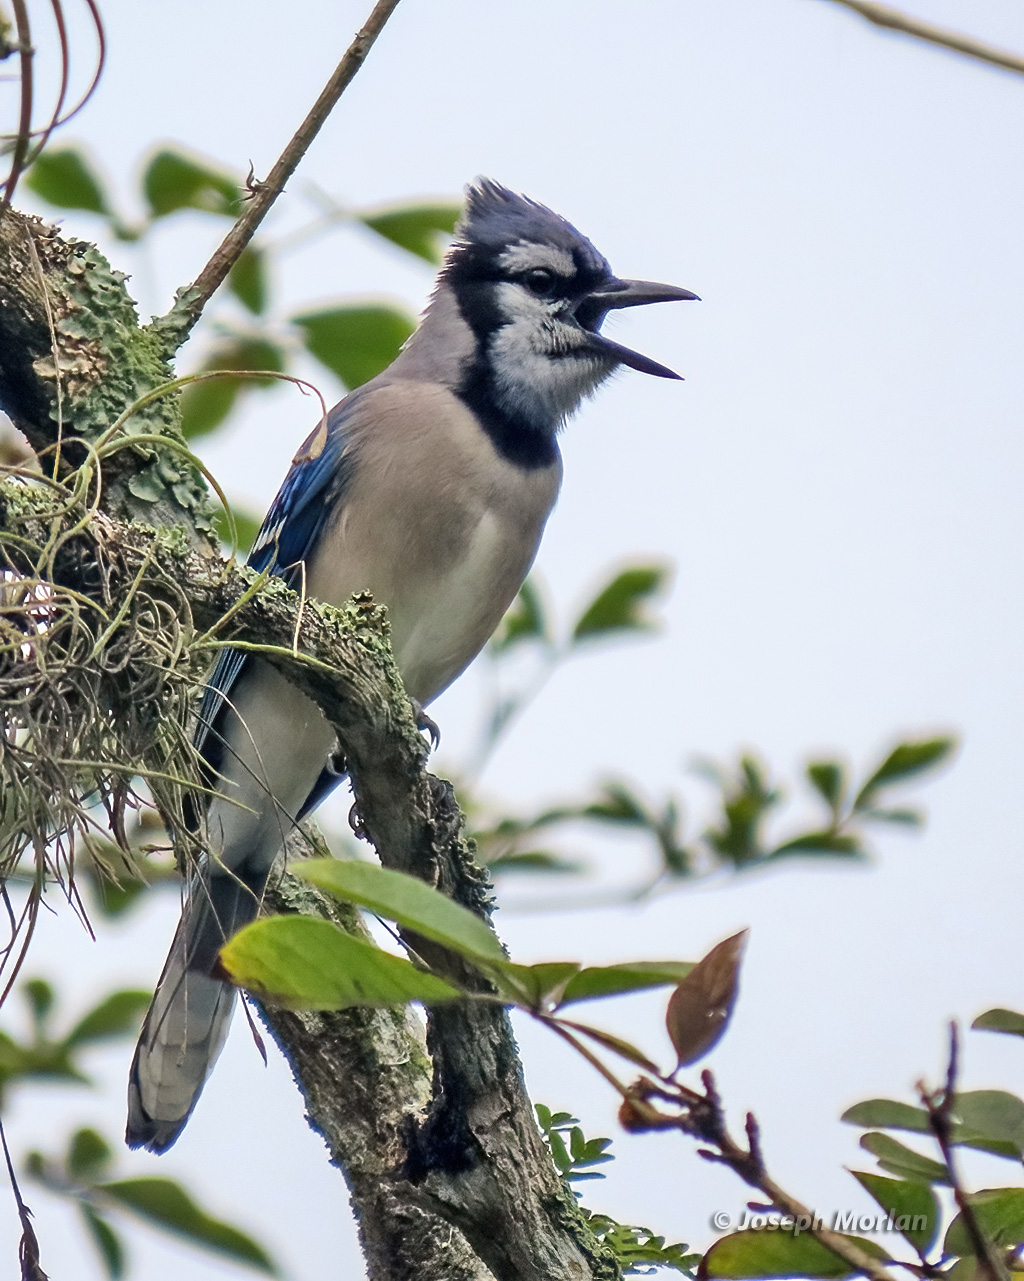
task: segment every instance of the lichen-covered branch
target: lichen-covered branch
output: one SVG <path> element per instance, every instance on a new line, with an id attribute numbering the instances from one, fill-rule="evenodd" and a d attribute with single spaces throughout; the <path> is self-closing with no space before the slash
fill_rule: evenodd
<path id="1" fill-rule="evenodd" d="M 427 773 L 427 753 L 390 653 L 385 612 L 367 598 L 356 598 L 340 611 L 306 602 L 294 651 L 298 598 L 278 580 L 257 584 L 251 571 L 222 563 L 195 525 L 206 504 L 197 473 L 172 483 L 169 472 L 183 473 L 172 398 L 158 397 L 144 405 L 146 442 L 99 461 L 95 449 L 131 406 L 169 376 L 136 320 L 121 280 L 90 247 L 65 243 L 33 221 L 7 214 L 0 223 L 0 398 L 46 464 L 61 440 L 63 486 L 11 482 L 0 488 L 0 546 L 13 564 L 45 571 L 60 601 L 76 602 L 78 630 L 96 653 L 130 627 L 134 644 L 145 644 L 145 627 L 164 616 L 175 620 L 174 679 L 195 685 L 197 661 L 225 642 L 257 649 L 314 699 L 334 727 L 352 780 L 361 827 L 386 865 L 422 876 L 486 918 L 489 911 L 487 882 L 475 863 L 450 786 Z M 611 1254 L 595 1241 L 549 1158 L 535 1124 L 507 1015 L 498 1006 L 449 1006 L 429 1020 L 426 1054 L 399 1015 L 297 1015 L 266 1011 L 268 1024 L 292 1063 L 312 1120 L 349 1180 L 373 1281 L 425 1276 L 511 1280 L 618 1276 Z M 285 880 L 275 892 L 275 906 L 329 916 L 338 910 Z M 130 699 L 129 676 L 118 669 L 99 688 Z M 75 462 L 92 469 L 90 484 L 72 494 Z M 139 495 L 137 476 L 158 478 L 155 497 Z M 11 646 L 11 657 L 30 662 L 33 646 Z M 61 706 L 72 720 L 81 703 L 71 696 Z M 132 761 L 119 760 L 111 767 L 130 777 Z M 455 964 L 442 954 L 433 963 Z"/>
<path id="2" fill-rule="evenodd" d="M 66 474 L 126 410 L 171 379 L 171 371 L 156 335 L 140 327 L 136 306 L 125 288 L 125 276 L 112 268 L 91 244 L 64 238 L 40 220 L 6 208 L 0 212 L 0 406 L 40 456 L 46 474 Z M 177 454 L 165 454 L 149 445 L 140 445 L 112 455 L 104 470 L 104 508 L 116 515 L 158 526 L 174 526 L 187 530 L 194 546 L 215 554 L 207 536 L 212 506 L 198 470 Z M 176 395 L 155 397 L 126 419 L 125 437 L 156 434 L 181 444 Z"/>
<path id="3" fill-rule="evenodd" d="M 430 1108 L 432 1072 L 422 1027 L 406 1007 L 385 1010 L 358 1008 L 333 1012 L 262 1011 L 266 1024 L 293 1066 L 311 1124 L 320 1133 L 348 1185 L 370 1278 L 416 1278 L 425 1281 L 493 1281 L 493 1275 L 452 1224 L 422 1208 L 405 1174 L 407 1133 Z M 332 919 L 351 933 L 366 934 L 358 910 L 326 899 L 308 885 L 286 875 L 269 886 L 265 905 L 270 911 L 299 913 Z"/>
<path id="4" fill-rule="evenodd" d="M 439 1007 L 430 1014 L 427 1041 L 434 1071 L 429 1107 L 409 1109 L 401 1132 L 399 1170 L 408 1202 L 458 1227 L 496 1278 L 616 1276 L 615 1266 L 586 1228 L 573 1199 L 552 1166 L 533 1117 L 507 1013 L 498 1006 L 470 1004 Z M 427 879 L 482 916 L 488 917 L 487 882 L 474 860 L 452 789 L 426 770 L 427 745 L 417 730 L 388 646 L 386 614 L 368 598 L 356 598 L 341 611 L 307 602 L 299 632 L 302 656 L 292 653 L 297 597 L 277 581 L 235 610 L 223 640 L 255 647 L 315 700 L 338 733 L 352 781 L 360 823 L 385 865 Z M 170 542 L 156 547 L 140 533 L 100 517 L 92 524 L 126 583 L 135 579 L 147 561 L 147 590 L 156 591 L 161 580 L 186 596 L 197 627 L 214 626 L 252 585 L 250 572 L 212 568 L 203 556 Z M 302 1019 L 268 1010 L 266 1019 L 294 1065 L 299 1082 L 321 1077 L 324 1067 L 323 1019 L 312 1016 Z M 338 1104 L 322 1115 L 311 1092 L 305 1092 L 312 1119 L 335 1153 L 342 1141 L 331 1129 Z M 452 959 L 432 954 L 430 960 L 444 968 Z M 354 1053 L 341 1037 L 343 1058 Z"/>

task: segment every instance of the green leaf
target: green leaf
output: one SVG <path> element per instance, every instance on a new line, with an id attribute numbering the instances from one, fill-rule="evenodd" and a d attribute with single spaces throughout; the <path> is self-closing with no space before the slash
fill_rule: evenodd
<path id="1" fill-rule="evenodd" d="M 829 831 L 818 831 L 805 834 L 790 840 L 777 847 L 765 856 L 766 860 L 801 853 L 807 854 L 840 855 L 853 858 L 864 858 L 865 854 L 857 837 Z"/>
<path id="2" fill-rule="evenodd" d="M 718 944 L 696 964 L 678 985 L 669 1000 L 666 1016 L 666 1028 L 677 1054 L 679 1067 L 687 1066 L 699 1060 L 716 1045 L 726 1030 L 737 996 L 740 967 L 749 930 L 744 930 Z"/>
<path id="3" fill-rule="evenodd" d="M 141 990 L 121 990 L 108 996 L 81 1019 L 70 1032 L 64 1044 L 70 1046 L 136 1033 L 143 1013 L 149 1005 L 152 993 Z"/>
<path id="4" fill-rule="evenodd" d="M 0 1031 L 0 1081 L 22 1074 L 30 1070 L 31 1066 L 31 1054 L 26 1048 L 19 1045 L 5 1032 Z"/>
<path id="5" fill-rule="evenodd" d="M 601 967 L 588 967 L 580 970 L 568 982 L 563 995 L 562 1004 L 604 997 L 681 982 L 695 968 L 692 962 L 667 961 L 663 962 L 633 962 Z"/>
<path id="6" fill-rule="evenodd" d="M 263 314 L 266 306 L 268 289 L 265 256 L 261 249 L 250 244 L 242 253 L 229 272 L 227 283 L 230 290 L 249 311 L 257 315 Z"/>
<path id="7" fill-rule="evenodd" d="M 465 956 L 504 965 L 506 958 L 501 945 L 491 928 L 480 918 L 419 878 L 367 862 L 320 859 L 296 863 L 295 874 L 340 900 L 356 903 Z"/>
<path id="8" fill-rule="evenodd" d="M 920 811 L 908 808 L 898 808 L 878 809 L 871 807 L 866 808 L 862 807 L 859 811 L 861 818 L 865 820 L 898 824 L 910 827 L 921 827 L 924 822 L 924 816 Z"/>
<path id="9" fill-rule="evenodd" d="M 571 1030 L 580 1033 L 644 1070 L 660 1076 L 660 1068 L 634 1045 L 622 1038 L 597 1028 L 571 1020 L 560 1019 L 558 1023 Z"/>
<path id="10" fill-rule="evenodd" d="M 644 612 L 651 598 L 665 587 L 670 572 L 667 566 L 649 565 L 634 567 L 621 572 L 599 592 L 577 621 L 572 633 L 573 643 L 619 631 L 646 631 L 654 628 L 654 623 Z"/>
<path id="11" fill-rule="evenodd" d="M 231 411 L 240 392 L 250 388 L 265 388 L 275 385 L 277 379 L 253 377 L 237 378 L 225 377 L 198 379 L 184 387 L 181 398 L 181 429 L 186 438 L 191 440 L 208 433 L 220 425 Z M 278 344 L 260 338 L 238 338 L 218 345 L 205 362 L 201 373 L 223 370 L 251 371 L 254 376 L 262 371 L 281 373 L 285 367 L 285 354 Z"/>
<path id="12" fill-rule="evenodd" d="M 979 1030 L 987 1030 L 1000 1033 L 1024 1037 L 1024 1015 L 1007 1009 L 999 1008 L 994 1008 L 977 1017 L 971 1025 L 972 1029 Z"/>
<path id="13" fill-rule="evenodd" d="M 458 990 L 438 977 L 420 970 L 404 959 L 384 952 L 377 946 L 349 936 L 332 923 L 307 918 L 279 916 L 251 923 L 221 948 L 220 959 L 234 981 L 287 1008 L 332 1009 L 362 1005 L 378 1007 L 402 1004 L 414 1000 L 429 1002 L 459 997 Z"/>
<path id="14" fill-rule="evenodd" d="M 490 643 L 490 650 L 496 654 L 503 653 L 518 643 L 526 640 L 549 641 L 549 635 L 543 602 L 536 586 L 531 579 L 527 579 L 523 584 L 513 604 L 506 613 Z"/>
<path id="15" fill-rule="evenodd" d="M 769 785 L 763 766 L 753 756 L 745 755 L 740 759 L 738 777 L 733 781 L 715 767 L 704 764 L 700 769 L 722 792 L 722 826 L 709 826 L 703 834 L 704 841 L 725 860 L 739 868 L 762 862 L 766 858 L 760 829 L 768 813 L 781 799 L 781 792 Z"/>
<path id="16" fill-rule="evenodd" d="M 116 882 L 101 873 L 97 873 L 92 869 L 86 869 L 85 873 L 96 905 L 101 913 L 109 918 L 116 918 L 137 904 L 142 896 L 150 886 L 147 882 L 128 876 L 120 876 Z"/>
<path id="17" fill-rule="evenodd" d="M 574 1164 L 578 1169 L 591 1165 L 608 1163 L 614 1159 L 614 1155 L 606 1150 L 611 1146 L 612 1139 L 605 1137 L 598 1137 L 590 1139 L 585 1139 L 579 1127 L 573 1127 L 571 1148 Z"/>
<path id="18" fill-rule="evenodd" d="M 903 743 L 894 748 L 863 785 L 854 802 L 854 808 L 859 810 L 869 803 L 878 789 L 917 775 L 937 765 L 951 754 L 957 741 L 948 735 L 920 741 Z"/>
<path id="19" fill-rule="evenodd" d="M 302 340 L 308 351 L 335 374 L 350 390 L 370 380 L 393 362 L 403 344 L 415 329 L 415 321 L 407 313 L 386 305 L 366 306 L 353 305 L 293 317 L 292 321 L 302 332 Z"/>
<path id="20" fill-rule="evenodd" d="M 535 1104 L 534 1107 L 538 1122 L 546 1138 L 552 1129 L 565 1129 L 579 1124 L 579 1120 L 572 1113 L 561 1111 L 553 1113 L 544 1104 Z"/>
<path id="21" fill-rule="evenodd" d="M 600 822 L 616 823 L 654 830 L 657 824 L 636 794 L 625 783 L 611 782 L 603 785 L 601 799 L 575 810 L 570 809 L 554 815 L 554 819 L 581 817 Z"/>
<path id="22" fill-rule="evenodd" d="M 981 1090 L 956 1094 L 954 1105 L 954 1113 L 959 1123 L 954 1130 L 954 1141 L 959 1145 L 991 1152 L 995 1154 L 1017 1158 L 1024 1157 L 1024 1101 L 1010 1093 L 998 1090 Z"/>
<path id="23" fill-rule="evenodd" d="M 917 1182 L 890 1179 L 873 1173 L 850 1171 L 894 1222 L 895 1226 L 918 1251 L 925 1254 L 931 1247 L 937 1234 L 942 1214 L 936 1196 L 929 1185 Z"/>
<path id="24" fill-rule="evenodd" d="M 690 1276 L 701 1255 L 688 1253 L 689 1247 L 683 1243 L 666 1244 L 663 1236 L 655 1235 L 648 1227 L 620 1224 L 606 1216 L 593 1213 L 581 1207 L 595 1236 L 612 1251 L 624 1275 L 650 1275 L 650 1267 L 670 1268 Z"/>
<path id="25" fill-rule="evenodd" d="M 264 1248 L 246 1234 L 229 1224 L 213 1218 L 200 1208 L 186 1191 L 174 1181 L 157 1177 L 145 1177 L 110 1182 L 98 1186 L 105 1195 L 161 1228 L 272 1276 L 280 1275 L 278 1268 Z"/>
<path id="26" fill-rule="evenodd" d="M 930 1133 L 931 1129 L 926 1112 L 922 1109 L 897 1101 L 883 1099 L 874 1099 L 855 1104 L 845 1111 L 840 1118 L 843 1122 L 868 1128 L 905 1130 L 917 1133 Z"/>
<path id="27" fill-rule="evenodd" d="M 505 962 L 499 969 L 492 971 L 492 977 L 503 994 L 529 1010 L 549 1010 L 560 1006 L 567 985 L 581 968 L 578 962 L 549 962 L 526 966 Z"/>
<path id="28" fill-rule="evenodd" d="M 807 779 L 835 813 L 840 808 L 846 789 L 845 770 L 839 762 L 831 761 L 810 762 L 806 768 Z"/>
<path id="29" fill-rule="evenodd" d="M 143 174 L 142 187 L 153 218 L 158 218 L 184 208 L 192 208 L 235 218 L 241 209 L 241 191 L 236 181 L 223 171 L 210 164 L 176 149 L 163 149 L 151 158 Z"/>
<path id="30" fill-rule="evenodd" d="M 221 541 L 230 545 L 233 536 L 237 541 L 236 551 L 246 555 L 254 543 L 262 523 L 261 518 L 252 512 L 233 506 L 231 512 L 234 522 L 234 532 L 226 512 L 221 508 L 216 511 L 213 518 L 214 529 Z"/>
<path id="31" fill-rule="evenodd" d="M 43 979 L 38 978 L 26 980 L 21 986 L 21 991 L 29 1006 L 34 1024 L 39 1028 L 44 1024 L 53 1008 L 55 997 L 55 992 L 51 984 Z"/>
<path id="32" fill-rule="evenodd" d="M 186 439 L 191 440 L 206 434 L 219 427 L 231 412 L 243 384 L 241 379 L 223 377 L 215 379 L 208 379 L 191 384 L 183 390 L 181 402 L 181 429 Z"/>
<path id="33" fill-rule="evenodd" d="M 49 147 L 41 153 L 29 170 L 23 181 L 32 191 L 50 204 L 63 209 L 80 209 L 107 215 L 111 209 L 103 188 L 103 184 L 86 153 L 77 146 Z"/>
<path id="34" fill-rule="evenodd" d="M 874 1132 L 863 1135 L 860 1140 L 860 1145 L 876 1157 L 881 1168 L 889 1173 L 914 1181 L 947 1185 L 950 1179 L 945 1166 L 907 1147 L 890 1136 Z"/>
<path id="35" fill-rule="evenodd" d="M 697 1275 L 702 1279 L 722 1278 L 731 1281 L 750 1281 L 773 1278 L 813 1278 L 836 1279 L 855 1275 L 857 1270 L 805 1232 L 798 1233 L 791 1228 L 787 1230 L 745 1230 L 731 1234 L 714 1243 L 700 1263 Z M 874 1258 L 885 1259 L 885 1252 L 873 1241 L 843 1234 L 845 1240 L 858 1246 Z"/>
<path id="36" fill-rule="evenodd" d="M 968 1197 L 981 1231 L 996 1248 L 1018 1245 L 1024 1240 L 1024 1188 L 985 1189 Z M 974 1255 L 974 1246 L 963 1222 L 963 1214 L 958 1214 L 950 1225 L 944 1240 L 944 1252 L 962 1257 Z"/>
<path id="37" fill-rule="evenodd" d="M 1001 1091 L 975 1091 L 956 1095 L 954 1110 L 953 1141 L 957 1144 L 1005 1156 L 1024 1155 L 1024 1103 L 1014 1095 Z M 901 1130 L 925 1134 L 932 1133 L 926 1112 L 922 1109 L 892 1100 L 877 1099 L 854 1105 L 844 1113 L 841 1119 L 845 1122 L 866 1127 Z"/>
<path id="38" fill-rule="evenodd" d="M 460 212 L 459 204 L 435 204 L 402 207 L 357 215 L 359 221 L 390 242 L 434 264 L 442 262 L 444 241 L 452 234 Z"/>
<path id="39" fill-rule="evenodd" d="M 88 1202 L 79 1200 L 78 1204 L 87 1230 L 100 1255 L 108 1276 L 114 1281 L 118 1281 L 125 1274 L 125 1251 L 120 1239 L 109 1223 Z"/>
<path id="40" fill-rule="evenodd" d="M 531 850 L 512 852 L 485 860 L 489 872 L 495 875 L 519 872 L 561 874 L 580 874 L 585 866 L 581 861 L 566 859 L 549 851 Z"/>
<path id="41" fill-rule="evenodd" d="M 558 1132 L 552 1129 L 547 1133 L 547 1137 L 553 1161 L 561 1174 L 566 1177 L 571 1169 L 572 1163 L 564 1140 Z"/>
<path id="42" fill-rule="evenodd" d="M 70 1142 L 66 1159 L 66 1165 L 68 1172 L 75 1181 L 94 1182 L 110 1164 L 113 1158 L 112 1150 L 104 1138 L 92 1128 L 82 1128 L 75 1133 Z"/>
<path id="43" fill-rule="evenodd" d="M 37 1026 L 37 1039 L 26 1045 L 19 1045 L 4 1033 L 0 1032 L 0 1082 L 22 1076 L 45 1077 L 87 1083 L 88 1079 L 71 1063 L 66 1045 L 52 1043 L 40 1035 L 41 1031 Z"/>

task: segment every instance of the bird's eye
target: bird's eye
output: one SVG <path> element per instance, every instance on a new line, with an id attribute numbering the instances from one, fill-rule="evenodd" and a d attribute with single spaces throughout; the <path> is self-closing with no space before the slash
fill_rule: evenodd
<path id="1" fill-rule="evenodd" d="M 531 293 L 539 297 L 549 296 L 554 290 L 557 280 L 554 272 L 547 268 L 537 267 L 525 273 L 524 282 Z"/>

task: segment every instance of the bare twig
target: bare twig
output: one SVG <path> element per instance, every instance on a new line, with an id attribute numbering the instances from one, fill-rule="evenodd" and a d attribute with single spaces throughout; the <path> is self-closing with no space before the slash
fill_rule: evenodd
<path id="1" fill-rule="evenodd" d="M 929 1123 L 940 1148 L 946 1167 L 956 1203 L 960 1211 L 965 1229 L 971 1241 L 980 1273 L 989 1281 L 1008 1281 L 1009 1274 L 999 1258 L 997 1252 L 981 1227 L 974 1208 L 960 1178 L 955 1157 L 952 1137 L 956 1082 L 958 1073 L 959 1040 L 956 1022 L 950 1024 L 950 1052 L 944 1088 L 930 1092 L 922 1081 L 918 1083 L 917 1088 L 922 1103 L 928 1114 Z"/>
<path id="2" fill-rule="evenodd" d="M 1024 57 L 987 44 L 964 34 L 931 24 L 890 6 L 870 0 L 829 0 L 855 12 L 874 25 L 898 32 L 952 51 L 1020 74 L 1024 74 Z"/>
<path id="3" fill-rule="evenodd" d="M 706 1106 L 696 1113 L 699 1137 L 717 1147 L 717 1153 L 702 1153 L 705 1157 L 725 1163 L 746 1182 L 763 1193 L 771 1203 L 785 1214 L 808 1224 L 807 1232 L 858 1271 L 877 1281 L 891 1281 L 891 1276 L 882 1265 L 845 1236 L 825 1227 L 811 1209 L 786 1192 L 769 1174 L 764 1164 L 756 1119 L 752 1113 L 747 1114 L 745 1124 L 747 1147 L 739 1146 L 729 1133 L 721 1101 L 712 1073 L 706 1069 L 701 1077 L 705 1090 Z"/>
<path id="4" fill-rule="evenodd" d="M 19 1219 L 22 1229 L 22 1235 L 19 1247 L 19 1257 L 22 1281 L 48 1281 L 47 1275 L 41 1268 L 38 1242 L 31 1221 L 31 1211 L 22 1198 L 2 1123 L 0 1121 L 0 1141 L 9 1181 L 15 1200 Z"/>
<path id="5" fill-rule="evenodd" d="M 30 141 L 34 83 L 33 70 L 34 51 L 31 44 L 31 29 L 25 0 L 12 0 L 18 37 L 18 50 L 20 62 L 20 102 L 18 131 L 14 144 L 11 166 L 0 205 L 0 210 L 10 205 L 21 173 L 24 167 Z"/>
<path id="6" fill-rule="evenodd" d="M 374 1281 L 414 1276 L 449 1281 L 488 1281 L 541 1276 L 536 1259 L 550 1262 L 549 1275 L 608 1281 L 614 1274 L 610 1253 L 592 1236 L 544 1149 L 524 1085 L 506 1009 L 496 1003 L 468 1002 L 430 1011 L 427 1052 L 410 1045 L 401 1019 L 267 1013 L 268 1025 L 284 1047 L 303 1087 L 311 1118 L 350 1179 Z M 475 863 L 450 786 L 426 773 L 427 747 L 415 723 L 387 645 L 384 613 L 365 596 L 338 611 L 305 602 L 299 657 L 293 651 L 297 598 L 277 580 L 252 593 L 252 574 L 113 520 L 95 509 L 87 522 L 64 513 L 71 526 L 53 557 L 53 581 L 71 583 L 84 550 L 89 575 L 99 566 L 112 601 L 122 601 L 138 586 L 164 604 L 163 615 L 191 623 L 189 645 L 197 646 L 227 611 L 234 610 L 222 640 L 280 666 L 319 704 L 338 733 L 355 791 L 362 828 L 386 865 L 419 875 L 483 917 L 489 911 L 488 884 Z M 22 547 L 50 537 L 54 516 L 51 503 L 11 485 L 4 495 L 7 539 L 14 530 Z M 432 1271 L 415 1262 L 425 1230 L 439 1252 L 453 1227 L 464 1237 L 457 1268 L 448 1256 Z M 169 828 L 180 829 L 180 801 L 170 797 L 173 808 L 161 806 Z M 41 518 L 24 505 L 41 501 Z M 320 913 L 304 894 L 303 910 Z M 61 759 L 65 771 L 82 763 Z"/>
<path id="7" fill-rule="evenodd" d="M 366 22 L 357 34 L 307 116 L 287 145 L 265 180 L 251 186 L 252 194 L 239 218 L 193 284 L 181 292 L 173 310 L 164 322 L 183 337 L 197 321 L 205 306 L 248 244 L 342 95 L 362 65 L 372 47 L 400 0 L 378 0 Z"/>
<path id="8" fill-rule="evenodd" d="M 752 1113 L 747 1114 L 745 1124 L 747 1146 L 738 1145 L 729 1132 L 722 1104 L 712 1073 L 704 1070 L 701 1077 L 705 1093 L 701 1096 L 675 1083 L 668 1089 L 642 1078 L 625 1092 L 620 1120 L 627 1129 L 634 1131 L 675 1128 L 710 1145 L 698 1152 L 703 1158 L 726 1165 L 746 1183 L 762 1192 L 773 1207 L 800 1223 L 800 1229 L 873 1281 L 893 1281 L 893 1275 L 849 1237 L 825 1227 L 818 1215 L 783 1189 L 769 1174 L 764 1163 L 757 1122 Z M 673 1116 L 651 1105 L 652 1097 L 677 1103 L 680 1111 Z M 672 1090 L 678 1090 L 678 1097 L 673 1099 Z"/>

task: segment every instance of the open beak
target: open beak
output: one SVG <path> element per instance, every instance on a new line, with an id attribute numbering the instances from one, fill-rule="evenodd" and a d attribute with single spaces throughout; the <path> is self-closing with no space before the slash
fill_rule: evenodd
<path id="1" fill-rule="evenodd" d="M 700 300 L 696 294 L 680 287 L 652 282 L 613 278 L 606 281 L 583 299 L 576 309 L 576 319 L 591 335 L 590 348 L 638 371 L 666 378 L 681 379 L 674 371 L 602 335 L 599 331 L 608 311 L 651 303 L 673 301 Z"/>

